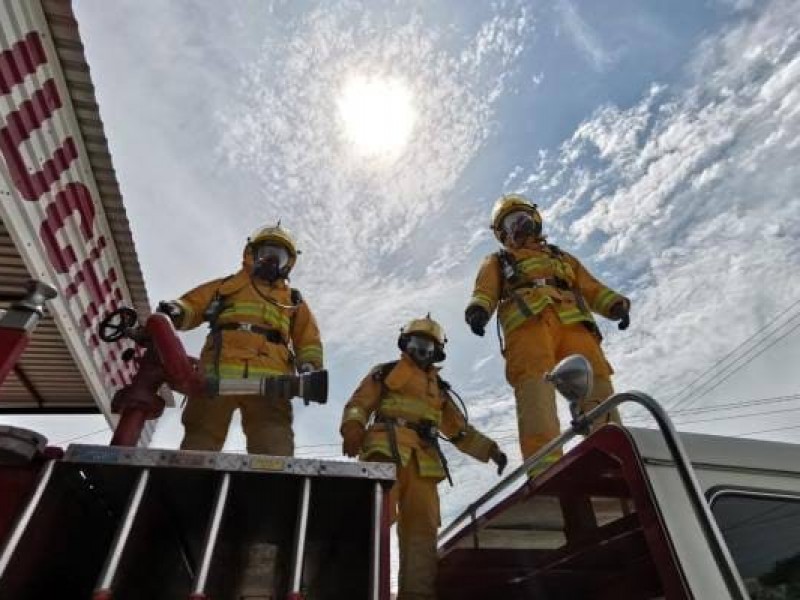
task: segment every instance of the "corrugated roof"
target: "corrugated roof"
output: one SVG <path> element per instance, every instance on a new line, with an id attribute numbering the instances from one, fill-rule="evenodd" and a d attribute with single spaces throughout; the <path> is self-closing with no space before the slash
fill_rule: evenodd
<path id="1" fill-rule="evenodd" d="M 149 315 L 150 306 L 130 227 L 112 161 L 90 74 L 70 0 L 43 0 L 42 4 L 66 81 L 95 179 L 107 220 L 112 232 L 127 284 L 134 302 L 134 307 L 141 316 Z"/>
<path id="2" fill-rule="evenodd" d="M 7 11 L 7 34 L 0 39 L 0 50 L 7 50 L 26 35 L 30 26 L 18 16 L 43 14 L 66 86 L 72 108 L 82 140 L 75 140 L 84 150 L 91 166 L 91 173 L 119 261 L 124 281 L 135 309 L 143 316 L 149 315 L 149 303 L 135 247 L 109 150 L 77 23 L 69 0 L 41 0 L 41 14 L 32 2 L 23 8 L 2 4 L 0 11 Z M 97 401 L 92 393 L 92 388 L 76 361 L 65 340 L 51 315 L 45 315 L 15 373 L 4 383 L 0 397 L 0 412 L 51 412 L 98 411 Z M 14 243 L 11 237 L 4 223 L 0 228 L 0 308 L 5 308 L 20 294 L 31 275 Z M 20 62 L 31 61 L 25 54 L 7 52 L 8 56 Z M 16 64 L 21 73 L 30 72 L 30 65 Z M 52 65 L 54 57 L 48 55 L 48 60 Z M 84 335 L 75 330 L 71 335 Z M 109 398 L 114 389 L 108 389 Z M 42 35 L 48 34 L 40 27 Z"/>

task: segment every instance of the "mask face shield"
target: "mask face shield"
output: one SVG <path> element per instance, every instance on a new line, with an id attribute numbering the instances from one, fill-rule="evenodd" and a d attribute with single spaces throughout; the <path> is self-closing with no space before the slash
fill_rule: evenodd
<path id="1" fill-rule="evenodd" d="M 436 352 L 436 344 L 434 340 L 426 336 L 418 335 L 410 335 L 405 345 L 405 351 L 418 365 L 427 367 L 433 363 Z"/>
<path id="2" fill-rule="evenodd" d="M 256 263 L 270 260 L 274 261 L 278 265 L 279 269 L 283 269 L 288 265 L 289 259 L 289 254 L 287 249 L 283 246 L 272 244 L 260 244 L 253 248 L 253 258 Z"/>
<path id="3" fill-rule="evenodd" d="M 506 237 L 516 242 L 520 242 L 526 237 L 538 235 L 540 232 L 540 227 L 538 223 L 528 211 L 518 210 L 511 212 L 504 217 L 501 222 L 501 226 Z"/>
<path id="4" fill-rule="evenodd" d="M 270 282 L 276 281 L 285 271 L 289 262 L 289 253 L 287 249 L 280 245 L 269 243 L 265 243 L 253 247 L 252 251 L 254 262 L 254 275 Z"/>

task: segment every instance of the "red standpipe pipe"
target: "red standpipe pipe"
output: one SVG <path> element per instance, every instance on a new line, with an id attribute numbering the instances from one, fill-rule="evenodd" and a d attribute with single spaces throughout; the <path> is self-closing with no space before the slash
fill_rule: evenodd
<path id="1" fill-rule="evenodd" d="M 111 402 L 111 409 L 113 413 L 121 414 L 111 442 L 111 446 L 136 446 L 146 421 L 157 418 L 163 413 L 165 402 L 158 393 L 159 389 L 165 380 L 164 371 L 153 349 L 148 348 L 138 362 L 138 369 L 131 383 L 118 390 L 114 395 Z"/>
<path id="2" fill-rule="evenodd" d="M 112 411 L 120 413 L 120 419 L 111 442 L 111 446 L 136 446 L 147 420 L 157 418 L 161 415 L 164 407 L 164 401 L 158 394 L 159 387 L 165 382 L 175 391 L 187 394 L 194 394 L 204 390 L 204 379 L 195 369 L 174 329 L 172 323 L 166 315 L 156 313 L 147 318 L 145 330 L 152 344 L 139 360 L 139 368 L 131 384 L 118 391 L 112 401 Z"/>
<path id="3" fill-rule="evenodd" d="M 27 330 L 3 327 L 0 330 L 0 386 L 4 382 L 9 373 L 13 370 L 18 360 L 28 345 L 30 337 Z"/>
<path id="4" fill-rule="evenodd" d="M 159 387 L 165 382 L 175 391 L 186 394 L 196 394 L 203 391 L 205 384 L 203 376 L 195 369 L 178 336 L 171 321 L 166 315 L 156 313 L 147 318 L 145 325 L 145 331 L 152 344 L 139 361 L 139 369 L 131 384 L 118 391 L 112 401 L 112 411 L 120 413 L 121 417 L 111 442 L 112 446 L 135 446 L 147 420 L 159 417 L 163 411 L 164 403 L 158 394 Z"/>
<path id="5" fill-rule="evenodd" d="M 26 284 L 26 292 L 5 312 L 0 320 L 0 386 L 12 370 L 27 346 L 32 332 L 42 317 L 46 301 L 55 297 L 57 293 L 54 288 L 43 282 L 32 280 Z"/>
<path id="6" fill-rule="evenodd" d="M 146 422 L 148 419 L 151 411 L 142 407 L 133 405 L 123 409 L 117 426 L 114 431 L 114 434 L 110 442 L 110 446 L 136 446 L 140 437 Z"/>
<path id="7" fill-rule="evenodd" d="M 186 352 L 184 347 L 176 332 L 170 319 L 165 314 L 155 313 L 148 318 L 145 327 L 148 334 L 152 340 L 165 374 L 166 381 L 173 390 L 186 394 L 196 394 L 202 392 L 205 386 L 204 378 L 194 367 Z"/>

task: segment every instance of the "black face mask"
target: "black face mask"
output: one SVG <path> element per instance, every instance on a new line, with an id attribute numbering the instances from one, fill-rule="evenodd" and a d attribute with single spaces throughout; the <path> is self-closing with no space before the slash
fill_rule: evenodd
<path id="1" fill-rule="evenodd" d="M 281 274 L 278 261 L 274 259 L 266 259 L 258 262 L 254 265 L 253 272 L 253 276 L 271 283 L 273 283 L 281 278 Z"/>
<path id="2" fill-rule="evenodd" d="M 405 344 L 404 350 L 412 359 L 417 365 L 423 369 L 429 368 L 435 361 L 436 355 L 434 341 L 423 337 L 411 336 Z"/>
<path id="3" fill-rule="evenodd" d="M 527 219 L 521 219 L 516 223 L 511 232 L 511 238 L 514 243 L 522 243 L 526 238 L 538 236 L 541 232 L 541 226 L 538 222 L 531 218 Z"/>

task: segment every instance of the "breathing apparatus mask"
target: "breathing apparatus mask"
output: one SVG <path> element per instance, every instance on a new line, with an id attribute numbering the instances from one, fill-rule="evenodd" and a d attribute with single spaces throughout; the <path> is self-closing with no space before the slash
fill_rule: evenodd
<path id="1" fill-rule="evenodd" d="M 277 281 L 278 279 L 286 277 L 289 260 L 289 253 L 287 249 L 280 245 L 272 243 L 264 243 L 253 246 L 252 251 L 254 264 L 253 271 L 253 276 L 271 283 Z"/>
<path id="2" fill-rule="evenodd" d="M 515 244 L 519 244 L 529 237 L 539 237 L 541 233 L 541 223 L 535 219 L 530 212 L 523 210 L 517 210 L 509 213 L 502 219 L 501 226 L 506 237 L 510 241 Z"/>
<path id="3" fill-rule="evenodd" d="M 417 365 L 424 369 L 430 367 L 433 363 L 443 359 L 443 354 L 441 351 L 437 352 L 437 343 L 431 338 L 424 335 L 415 335 L 413 334 L 406 337 L 402 342 L 401 347 L 406 354 L 408 354 Z"/>

